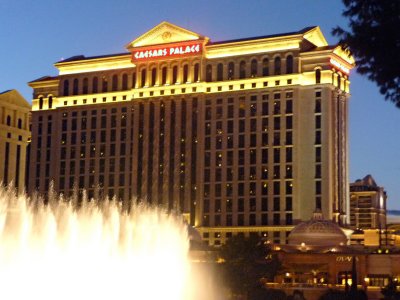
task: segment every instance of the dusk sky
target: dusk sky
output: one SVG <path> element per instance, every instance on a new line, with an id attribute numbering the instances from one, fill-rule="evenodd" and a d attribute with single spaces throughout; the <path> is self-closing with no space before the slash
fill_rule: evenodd
<path id="1" fill-rule="evenodd" d="M 347 20 L 341 16 L 344 7 L 339 0 L 322 1 L 312 0 L 297 1 L 283 0 L 278 1 L 262 0 L 257 1 L 247 0 L 184 1 L 180 0 L 171 1 L 103 0 L 0 0 L 0 92 L 11 89 L 16 89 L 31 103 L 32 90 L 26 83 L 46 75 L 57 75 L 57 69 L 52 65 L 61 59 L 81 54 L 87 56 L 101 55 L 126 52 L 125 45 L 163 21 L 167 21 L 190 30 L 209 37 L 212 41 L 216 41 L 297 31 L 305 27 L 319 25 L 330 44 L 335 44 L 339 40 L 331 35 L 332 28 L 338 25 L 346 28 Z M 391 102 L 386 102 L 375 84 L 360 76 L 353 70 L 351 75 L 350 125 L 350 182 L 371 174 L 379 185 L 384 186 L 388 194 L 388 208 L 400 210 L 400 111 Z"/>

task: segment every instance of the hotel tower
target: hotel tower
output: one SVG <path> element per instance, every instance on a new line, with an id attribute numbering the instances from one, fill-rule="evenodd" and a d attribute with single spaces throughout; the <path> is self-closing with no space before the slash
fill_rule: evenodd
<path id="1" fill-rule="evenodd" d="M 163 22 L 126 45 L 125 53 L 90 57 L 79 55 L 55 63 L 59 75 L 52 77 L 46 76 L 28 83 L 34 90 L 32 104 L 32 136 L 29 190 L 46 193 L 52 181 L 56 191 L 68 195 L 85 190 L 90 198 L 99 194 L 113 196 L 123 201 L 145 202 L 181 212 L 191 225 L 195 226 L 209 244 L 218 245 L 235 233 L 259 234 L 275 242 L 285 242 L 288 233 L 299 221 L 309 219 L 316 208 L 321 210 L 324 217 L 340 224 L 348 223 L 349 205 L 348 174 L 348 123 L 349 71 L 355 62 L 338 46 L 329 46 L 318 27 L 309 27 L 295 32 L 215 42 L 206 37 L 167 22 Z"/>

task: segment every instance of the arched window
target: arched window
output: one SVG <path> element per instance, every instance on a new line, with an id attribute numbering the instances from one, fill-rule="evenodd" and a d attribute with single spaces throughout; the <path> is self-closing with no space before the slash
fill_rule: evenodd
<path id="1" fill-rule="evenodd" d="M 294 69 L 293 64 L 293 57 L 294 56 L 290 55 L 286 57 L 286 74 L 292 74 Z"/>
<path id="2" fill-rule="evenodd" d="M 123 74 L 122 77 L 122 90 L 127 90 L 128 88 L 128 76 L 127 74 Z"/>
<path id="3" fill-rule="evenodd" d="M 239 70 L 239 78 L 241 79 L 246 78 L 246 63 L 245 61 L 241 61 L 240 63 Z"/>
<path id="4" fill-rule="evenodd" d="M 228 67 L 228 75 L 227 73 L 228 80 L 230 80 L 234 79 L 234 69 L 235 65 L 234 62 L 229 62 Z"/>
<path id="5" fill-rule="evenodd" d="M 262 75 L 265 76 L 269 76 L 269 60 L 268 58 L 264 58 L 263 60 L 262 67 Z"/>
<path id="6" fill-rule="evenodd" d="M 82 89 L 83 94 L 88 94 L 88 78 L 84 78 L 83 81 L 83 91 Z"/>
<path id="7" fill-rule="evenodd" d="M 63 87 L 63 94 L 64 96 L 68 96 L 69 94 L 69 80 L 65 79 L 67 80 L 64 80 Z"/>
<path id="8" fill-rule="evenodd" d="M 77 78 L 76 77 L 73 81 L 73 95 L 78 95 L 79 91 L 79 82 Z"/>
<path id="9" fill-rule="evenodd" d="M 281 73 L 281 59 L 280 57 L 276 57 L 274 60 L 274 75 L 280 75 Z"/>
<path id="10" fill-rule="evenodd" d="M 211 82 L 212 80 L 212 65 L 210 64 L 209 63 L 206 67 L 206 82 Z"/>
<path id="11" fill-rule="evenodd" d="M 157 81 L 157 70 L 154 66 L 154 68 L 152 68 L 151 81 L 151 86 L 155 86 Z"/>
<path id="12" fill-rule="evenodd" d="M 11 126 L 11 117 L 9 114 L 6 119 L 6 124 L 7 126 Z"/>
<path id="13" fill-rule="evenodd" d="M 93 93 L 97 93 L 98 91 L 98 78 L 96 77 L 94 77 L 92 81 L 92 91 Z"/>
<path id="14" fill-rule="evenodd" d="M 341 77 L 338 73 L 337 80 L 337 86 L 340 90 L 341 86 Z"/>
<path id="15" fill-rule="evenodd" d="M 258 73 L 258 63 L 256 59 L 253 59 L 251 62 L 251 77 L 257 77 Z"/>
<path id="16" fill-rule="evenodd" d="M 142 69 L 141 74 L 141 81 L 140 85 L 141 83 L 140 87 L 144 87 L 146 84 L 147 74 L 146 69 Z"/>
<path id="17" fill-rule="evenodd" d="M 20 118 L 18 118 L 17 125 L 18 128 L 21 129 L 22 129 L 22 119 Z"/>
<path id="18" fill-rule="evenodd" d="M 223 65 L 222 63 L 218 63 L 217 68 L 217 81 L 222 81 L 223 79 Z"/>
<path id="19" fill-rule="evenodd" d="M 167 82 L 167 67 L 163 67 L 162 70 L 162 74 L 161 78 L 162 76 L 161 81 L 162 85 L 165 85 Z"/>
<path id="20" fill-rule="evenodd" d="M 39 109 L 43 109 L 43 105 L 44 101 L 43 102 L 43 97 L 39 97 Z"/>
<path id="21" fill-rule="evenodd" d="M 187 64 L 186 63 L 183 67 L 183 83 L 189 82 L 188 81 L 188 77 L 189 69 Z"/>
<path id="22" fill-rule="evenodd" d="M 118 89 L 118 75 L 114 74 L 116 75 L 113 75 L 112 80 L 112 91 L 117 91 Z"/>
<path id="23" fill-rule="evenodd" d="M 135 71 L 132 75 L 132 88 L 135 88 L 136 86 L 137 79 L 137 75 Z"/>
<path id="24" fill-rule="evenodd" d="M 322 83 L 321 82 L 321 69 L 316 69 L 315 72 L 315 80 L 316 84 Z"/>
<path id="25" fill-rule="evenodd" d="M 48 108 L 52 108 L 53 101 L 53 97 L 51 96 L 49 96 L 48 99 Z"/>
<path id="26" fill-rule="evenodd" d="M 178 82 L 178 67 L 176 66 L 174 66 L 173 69 L 172 84 L 174 84 Z"/>
<path id="27" fill-rule="evenodd" d="M 102 92 L 107 92 L 108 90 L 108 80 L 106 76 L 103 76 L 102 79 Z"/>
<path id="28" fill-rule="evenodd" d="M 194 66 L 194 80 L 192 81 L 197 82 L 199 81 L 199 63 L 196 63 Z"/>

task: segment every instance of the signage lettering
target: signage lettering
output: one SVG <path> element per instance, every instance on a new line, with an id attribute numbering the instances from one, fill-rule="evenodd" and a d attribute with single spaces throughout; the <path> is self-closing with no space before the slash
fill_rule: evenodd
<path id="1" fill-rule="evenodd" d="M 350 262 L 352 261 L 352 257 L 350 256 L 337 256 L 336 259 L 337 262 Z"/>
<path id="2" fill-rule="evenodd" d="M 342 64 L 336 60 L 332 58 L 331 57 L 330 62 L 331 64 L 336 67 L 340 70 L 347 74 L 349 74 L 350 70 Z"/>
<path id="3" fill-rule="evenodd" d="M 133 52 L 133 60 L 143 60 L 155 58 L 173 57 L 178 56 L 194 55 L 195 54 L 201 53 L 202 48 L 201 43 L 197 42 L 195 43 L 188 43 L 181 45 L 173 45 L 165 47 L 153 47 L 145 49 L 141 49 Z"/>

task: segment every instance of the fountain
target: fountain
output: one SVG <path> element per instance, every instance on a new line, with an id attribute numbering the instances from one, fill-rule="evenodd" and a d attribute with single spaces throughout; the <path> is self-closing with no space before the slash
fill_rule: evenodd
<path id="1" fill-rule="evenodd" d="M 71 201 L 67 201 L 60 197 L 51 196 L 47 205 L 39 197 L 29 198 L 24 195 L 17 195 L 13 189 L 0 187 L 0 293 L 4 299 L 39 299 L 43 300 L 56 299 L 98 299 L 144 299 L 189 300 L 214 299 L 210 293 L 209 280 L 194 269 L 189 257 L 189 244 L 187 228 L 181 219 L 165 213 L 162 209 L 147 207 L 143 205 L 133 205 L 124 210 L 118 202 L 106 200 L 100 201 L 83 201 L 78 207 Z"/>

